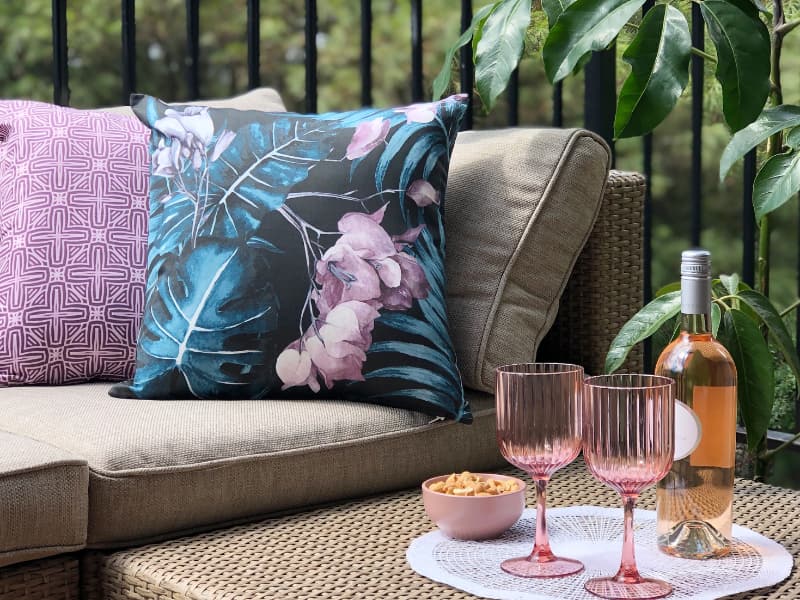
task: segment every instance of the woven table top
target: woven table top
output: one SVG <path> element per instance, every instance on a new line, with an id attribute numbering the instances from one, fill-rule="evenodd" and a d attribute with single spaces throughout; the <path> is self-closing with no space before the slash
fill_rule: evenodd
<path id="1" fill-rule="evenodd" d="M 104 558 L 104 598 L 151 598 L 210 600 L 280 598 L 446 599 L 467 598 L 471 595 L 429 580 L 413 572 L 407 564 L 404 553 L 412 540 L 434 528 L 425 515 L 419 490 L 412 490 L 349 502 L 141 548 L 118 552 Z M 733 598 L 800 598 L 800 492 L 737 479 L 734 520 L 784 545 L 792 554 L 796 564 L 789 579 L 772 588 L 738 596 Z M 617 495 L 591 477 L 579 461 L 557 473 L 548 489 L 548 506 L 561 506 L 588 504 L 617 507 L 620 503 Z M 638 506 L 654 509 L 653 489 L 646 491 Z M 528 506 L 533 506 L 532 486 L 528 486 Z M 506 469 L 505 473 L 520 475 L 514 469 Z"/>

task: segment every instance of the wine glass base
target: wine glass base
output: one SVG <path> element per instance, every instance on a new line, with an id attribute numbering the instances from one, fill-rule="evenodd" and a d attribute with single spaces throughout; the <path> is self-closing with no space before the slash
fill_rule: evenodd
<path id="1" fill-rule="evenodd" d="M 552 578 L 561 577 L 578 573 L 584 569 L 584 565 L 579 561 L 571 559 L 552 556 L 548 559 L 544 560 L 538 560 L 527 556 L 507 560 L 501 563 L 502 570 L 512 575 L 528 578 Z"/>
<path id="2" fill-rule="evenodd" d="M 643 578 L 636 582 L 627 583 L 619 581 L 612 577 L 590 579 L 583 587 L 590 593 L 605 599 L 616 600 L 638 599 L 647 600 L 662 598 L 671 594 L 673 589 L 669 583 L 656 579 Z"/>

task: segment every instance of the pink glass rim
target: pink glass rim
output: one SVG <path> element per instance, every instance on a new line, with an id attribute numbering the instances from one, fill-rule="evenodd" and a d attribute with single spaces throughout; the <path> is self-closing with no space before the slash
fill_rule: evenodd
<path id="1" fill-rule="evenodd" d="M 532 376 L 566 374 L 583 372 L 583 367 L 579 365 L 567 363 L 548 362 L 534 363 L 517 363 L 499 366 L 495 370 L 497 375 Z M 559 368 L 547 371 L 547 367 L 559 367 Z"/>
<path id="2" fill-rule="evenodd" d="M 675 386 L 675 381 L 668 377 L 646 374 L 641 374 L 633 373 L 631 374 L 622 374 L 600 375 L 588 377 L 584 380 L 585 385 L 595 389 L 637 389 L 641 390 L 648 389 L 665 389 Z"/>

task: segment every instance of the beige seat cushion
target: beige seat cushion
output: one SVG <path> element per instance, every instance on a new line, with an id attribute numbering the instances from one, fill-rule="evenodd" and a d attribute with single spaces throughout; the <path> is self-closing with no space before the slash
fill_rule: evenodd
<path id="1" fill-rule="evenodd" d="M 431 423 L 431 416 L 371 404 L 339 401 L 151 401 L 116 399 L 107 396 L 108 383 L 57 387 L 24 387 L 0 389 L 0 429 L 48 442 L 87 460 L 90 468 L 88 546 L 107 547 L 154 540 L 256 517 L 267 513 L 416 485 L 430 475 L 465 469 L 489 469 L 501 462 L 495 439 L 492 396 L 470 393 L 475 422 L 470 425 L 439 421 Z"/>
<path id="2" fill-rule="evenodd" d="M 259 110 L 269 112 L 285 112 L 286 109 L 277 91 L 271 88 L 257 88 L 243 94 L 225 99 L 211 99 L 176 103 L 181 104 L 208 106 L 215 108 L 232 108 L 242 110 Z M 129 106 L 116 106 L 98 109 L 104 111 L 134 117 L 134 113 Z"/>
<path id="3" fill-rule="evenodd" d="M 0 431 L 0 567 L 19 562 L 41 558 L 83 548 L 87 539 L 88 471 L 87 462 L 55 446 L 25 437 Z"/>
<path id="4" fill-rule="evenodd" d="M 451 331 L 464 383 L 469 388 L 491 392 L 494 387 L 494 370 L 497 365 L 534 360 L 538 345 L 556 317 L 560 296 L 598 215 L 610 164 L 610 150 L 597 136 L 582 130 L 516 128 L 503 130 L 462 132 L 458 136 L 451 161 L 445 205 L 447 252 L 446 270 Z"/>

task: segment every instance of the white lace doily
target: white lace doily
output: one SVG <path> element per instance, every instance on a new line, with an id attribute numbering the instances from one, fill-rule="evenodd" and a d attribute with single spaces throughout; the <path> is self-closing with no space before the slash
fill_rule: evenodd
<path id="1" fill-rule="evenodd" d="M 619 566 L 623 535 L 622 510 L 589 506 L 547 509 L 548 530 L 552 549 L 558 555 L 581 560 L 586 568 L 580 574 L 554 579 L 526 579 L 507 574 L 499 568 L 502 560 L 528 554 L 532 550 L 536 510 L 527 508 L 519 521 L 499 539 L 477 542 L 453 540 L 436 530 L 414 540 L 406 553 L 411 568 L 423 576 L 484 598 L 516 600 L 597 599 L 584 590 L 583 585 L 589 578 L 614 574 Z M 734 524 L 732 533 L 736 543 L 733 554 L 721 559 L 699 560 L 680 559 L 663 554 L 656 547 L 655 512 L 637 509 L 634 518 L 637 565 L 642 575 L 667 580 L 675 588 L 671 599 L 700 599 L 707 600 L 776 584 L 789 576 L 793 563 L 792 556 L 780 545 L 746 528 Z"/>

